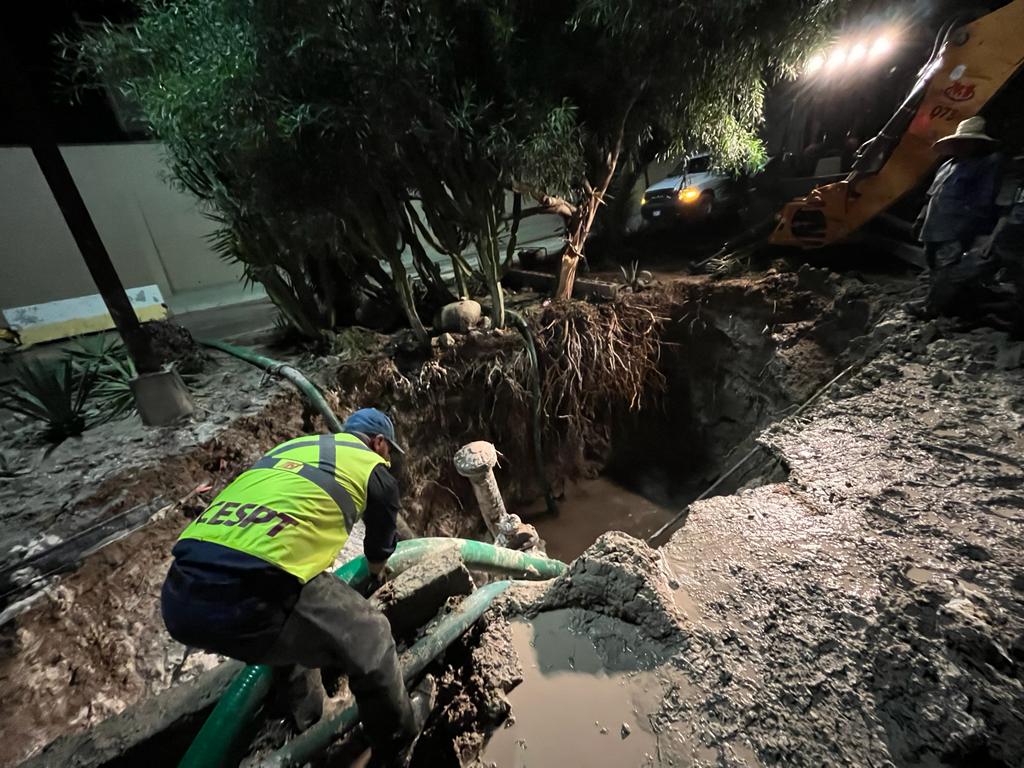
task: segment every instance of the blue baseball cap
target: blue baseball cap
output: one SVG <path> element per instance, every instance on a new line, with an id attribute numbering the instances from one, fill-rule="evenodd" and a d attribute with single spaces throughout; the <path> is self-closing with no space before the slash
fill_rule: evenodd
<path id="1" fill-rule="evenodd" d="M 396 441 L 394 424 L 386 414 L 375 408 L 365 408 L 353 412 L 345 421 L 342 426 L 343 432 L 356 432 L 371 436 L 382 436 L 399 454 L 405 454 L 404 450 Z"/>

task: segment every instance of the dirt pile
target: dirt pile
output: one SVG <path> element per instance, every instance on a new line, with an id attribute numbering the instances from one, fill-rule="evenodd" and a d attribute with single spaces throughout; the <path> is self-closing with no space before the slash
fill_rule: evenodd
<path id="1" fill-rule="evenodd" d="M 533 590 L 544 589 L 539 597 L 527 603 L 518 603 L 516 610 L 526 616 L 534 616 L 541 612 L 569 608 L 578 608 L 593 614 L 607 617 L 637 627 L 644 636 L 664 646 L 679 641 L 683 619 L 673 600 L 668 571 L 659 552 L 622 533 L 612 532 L 602 536 L 585 552 L 573 562 L 567 573 L 549 584 L 535 586 Z M 516 605 L 512 596 L 508 606 Z"/>
<path id="2" fill-rule="evenodd" d="M 428 727 L 414 765 L 447 766 L 478 765 L 482 747 L 493 730 L 505 723 L 511 709 L 507 696 L 522 680 L 525 648 L 514 646 L 511 622 L 521 616 L 544 619 L 553 617 L 553 632 L 588 638 L 594 659 L 585 671 L 583 658 L 575 658 L 574 643 L 536 644 L 545 670 L 578 669 L 579 673 L 652 671 L 685 646 L 687 636 L 682 617 L 675 606 L 667 573 L 658 552 L 622 533 L 609 533 L 602 537 L 570 566 L 569 572 L 551 582 L 517 584 L 502 596 L 480 626 L 451 648 L 437 671 L 440 684 L 438 714 Z M 573 749 L 592 750 L 608 732 L 608 725 L 591 728 L 592 745 L 573 744 Z M 549 719 L 572 717 L 567 712 L 551 710 L 545 716 Z M 551 703 L 537 702 L 537 707 L 552 707 Z M 612 685 L 617 700 L 623 695 Z M 529 733 L 522 738 L 528 749 Z"/>
<path id="3" fill-rule="evenodd" d="M 984 766 L 1011 768 L 1024 764 L 1024 582 L 1020 561 L 1024 474 L 1024 345 L 988 329 L 961 331 L 947 321 L 920 325 L 896 311 L 851 346 L 851 356 L 868 352 L 871 360 L 799 418 L 780 422 L 761 436 L 774 461 L 788 469 L 783 480 L 695 503 L 687 524 L 663 550 L 665 559 L 620 534 L 606 534 L 555 583 L 516 588 L 503 603 L 504 614 L 548 617 L 565 608 L 568 630 L 591 638 L 605 671 L 624 669 L 646 675 L 656 698 L 635 703 L 637 716 L 654 734 L 656 748 L 645 766 L 821 765 Z M 546 742 L 535 719 L 528 728 L 516 717 L 514 747 Z M 485 718 L 461 732 L 474 735 L 494 725 Z M 589 747 L 589 735 L 561 763 Z M 608 736 L 596 727 L 592 738 Z"/>

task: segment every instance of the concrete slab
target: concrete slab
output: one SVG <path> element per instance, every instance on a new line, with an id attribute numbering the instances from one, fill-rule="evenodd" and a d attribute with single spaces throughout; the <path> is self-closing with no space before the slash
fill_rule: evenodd
<path id="1" fill-rule="evenodd" d="M 399 575 L 392 581 L 388 582 L 375 593 L 373 601 L 385 615 L 391 624 L 393 636 L 401 637 L 413 632 L 434 617 L 450 597 L 457 595 L 468 595 L 474 590 L 474 583 L 457 550 L 451 549 L 429 558 Z"/>

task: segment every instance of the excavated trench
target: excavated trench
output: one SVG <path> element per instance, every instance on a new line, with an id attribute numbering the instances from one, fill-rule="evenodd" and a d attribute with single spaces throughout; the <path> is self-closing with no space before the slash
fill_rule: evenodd
<path id="1" fill-rule="evenodd" d="M 515 338 L 469 338 L 431 361 L 405 360 L 393 349 L 367 361 L 344 362 L 326 376 L 336 390 L 338 409 L 370 402 L 390 408 L 410 448 L 410 460 L 400 469 L 410 522 L 421 535 L 478 535 L 483 528 L 467 485 L 450 466 L 455 446 L 473 439 L 490 439 L 507 457 L 497 475 L 509 508 L 537 526 L 550 556 L 572 561 L 607 531 L 621 531 L 642 539 L 675 516 L 750 449 L 761 430 L 807 398 L 836 372 L 836 361 L 851 339 L 864 333 L 878 309 L 861 283 L 807 268 L 798 274 L 711 283 L 696 277 L 642 299 L 657 339 L 652 368 L 637 379 L 640 391 L 617 397 L 612 380 L 583 413 L 561 414 L 557 399 L 546 400 L 545 466 L 559 499 L 559 515 L 545 515 L 528 430 L 530 408 L 524 385 L 508 385 L 509 369 L 481 363 L 489 349 L 506 356 L 520 348 Z M 653 764 L 657 746 L 629 702 L 653 694 L 649 668 L 674 641 L 676 610 L 665 586 L 649 583 L 659 565 L 628 547 L 632 593 L 650 591 L 650 615 L 624 616 L 631 609 L 601 604 L 601 595 L 573 593 L 573 585 L 534 588 L 510 597 L 432 667 L 440 682 L 440 711 L 417 752 L 415 765 L 553 765 L 573 763 L 601 766 Z M 179 682 L 209 686 L 211 662 L 198 663 L 191 673 L 178 651 L 158 650 L 176 670 L 176 675 L 156 674 L 138 647 L 174 648 L 159 627 L 155 601 L 170 542 L 184 521 L 176 517 L 145 530 L 144 562 L 133 562 L 132 538 L 103 551 L 62 582 L 60 600 L 47 599 L 18 619 L 20 633 L 61 632 L 80 619 L 70 607 L 85 601 L 83 573 L 92 572 L 92 589 L 103 571 L 111 590 L 135 590 L 136 603 L 150 601 L 148 626 L 143 612 L 123 627 L 116 616 L 94 617 L 80 632 L 96 639 L 49 645 L 50 653 L 70 658 L 19 657 L 18 635 L 11 640 L 0 673 L 5 683 L 18 679 L 20 700 L 30 699 L 32 682 L 45 679 L 47 665 L 73 670 L 84 663 L 94 678 L 103 662 L 74 660 L 94 642 L 116 655 L 126 647 L 117 633 L 133 638 L 132 657 L 109 674 L 158 682 L 134 687 L 132 696 L 107 679 L 102 697 L 125 696 L 112 707 L 122 722 L 112 737 L 84 730 L 102 719 L 80 710 L 70 731 L 30 765 L 174 765 L 210 707 L 196 705 L 174 718 L 152 696 Z M 3 716 L 7 742 L 3 764 L 11 765 L 67 729 L 34 701 L 30 717 Z M 716 495 L 772 481 L 786 473 L 767 453 L 757 456 L 716 489 Z M 275 429 L 260 429 L 262 440 L 235 453 L 239 464 L 274 440 Z M 538 340 L 542 369 L 553 352 L 540 317 Z M 581 714 L 563 727 L 551 727 L 572 706 Z M 576 752 L 574 732 L 600 736 Z M 39 695 L 61 696 L 61 683 L 50 679 Z M 75 690 L 74 670 L 68 684 L 76 696 L 94 700 L 97 694 Z M 126 572 L 150 574 L 141 582 L 122 582 Z M 109 599 L 95 610 L 119 610 Z"/>

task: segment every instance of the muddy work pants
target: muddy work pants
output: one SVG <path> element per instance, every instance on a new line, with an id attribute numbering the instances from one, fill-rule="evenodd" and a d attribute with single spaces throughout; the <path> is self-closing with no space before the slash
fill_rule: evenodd
<path id="1" fill-rule="evenodd" d="M 994 239 L 992 250 L 995 259 L 1003 271 L 1005 280 L 1013 286 L 1014 294 L 1011 309 L 1014 332 L 1018 338 L 1024 337 L 1024 201 L 1015 204 L 1008 215 L 1005 223 Z"/>
<path id="2" fill-rule="evenodd" d="M 994 259 L 986 258 L 977 251 L 968 251 L 969 245 L 958 241 L 925 244 L 930 269 L 929 288 L 925 304 L 929 312 L 939 315 L 967 315 L 974 311 L 977 295 L 985 282 L 993 277 L 999 266 Z"/>
<path id="3" fill-rule="evenodd" d="M 359 708 L 361 721 L 374 753 L 375 762 L 386 764 L 414 739 L 417 732 L 410 700 L 405 688 L 393 638 L 388 620 L 356 591 L 333 575 L 321 573 L 303 585 L 293 606 L 280 623 L 249 635 L 239 634 L 236 639 L 219 632 L 216 636 L 199 637 L 203 627 L 182 627 L 180 641 L 253 664 L 266 664 L 281 668 L 296 665 L 310 669 L 328 669 L 345 673 Z M 197 603 L 205 596 L 180 594 L 173 589 L 174 571 L 173 566 L 163 597 L 165 615 L 187 612 L 189 601 L 195 615 L 202 613 Z"/>

